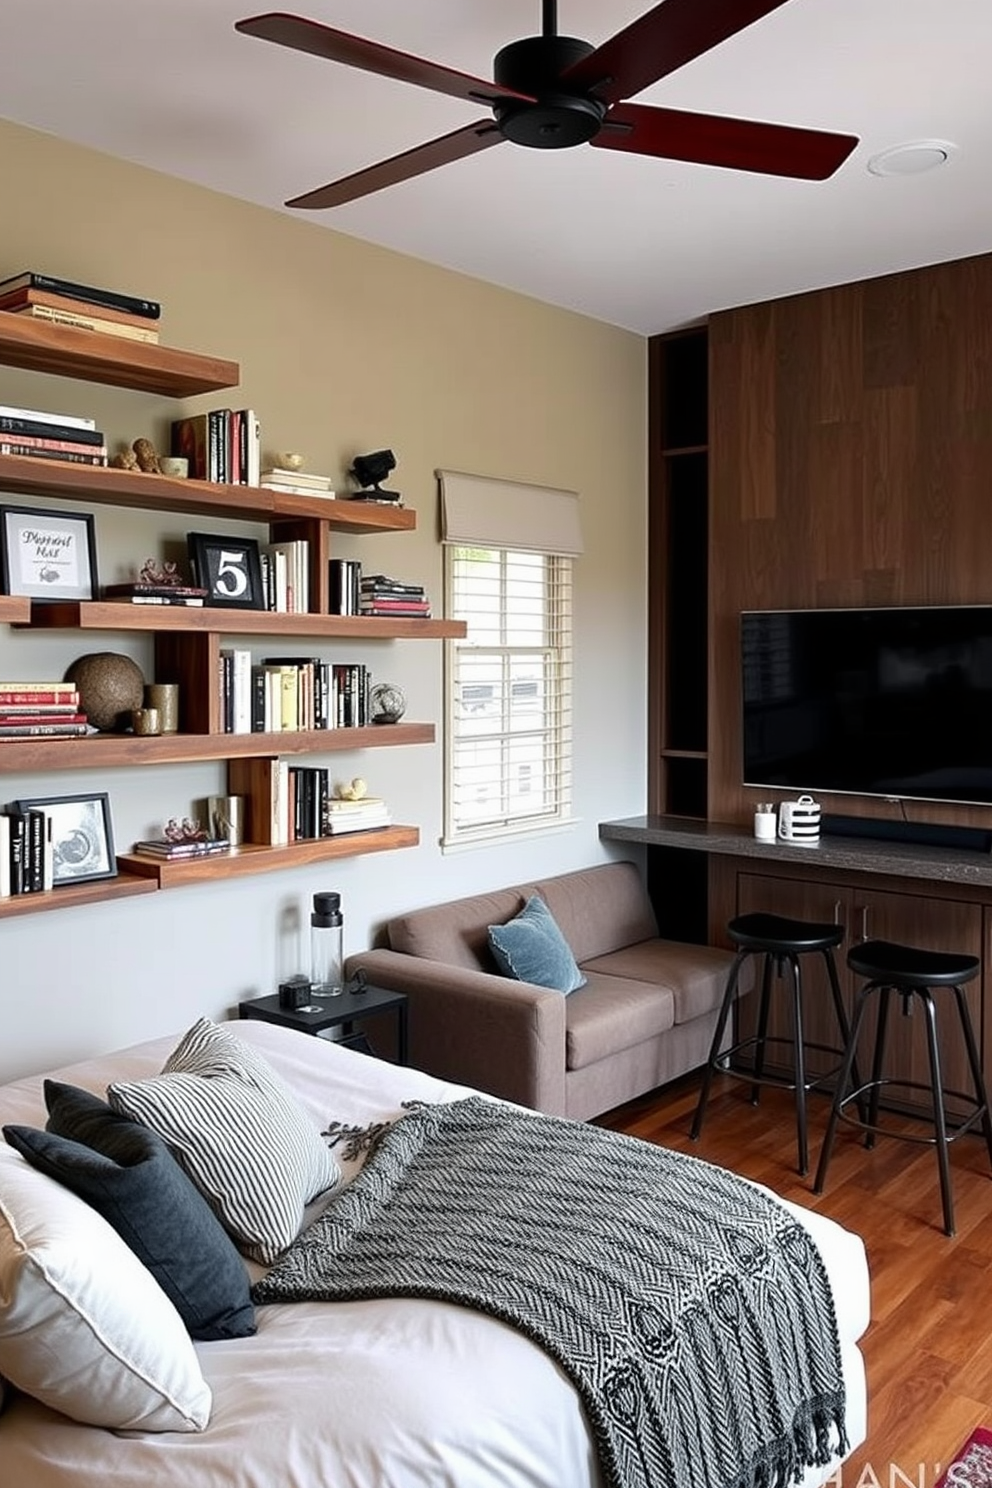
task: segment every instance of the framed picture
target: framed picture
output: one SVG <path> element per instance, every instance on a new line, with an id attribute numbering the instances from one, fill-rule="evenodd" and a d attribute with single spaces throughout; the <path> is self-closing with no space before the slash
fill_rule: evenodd
<path id="1" fill-rule="evenodd" d="M 265 609 L 261 569 L 259 543 L 254 539 L 190 532 L 187 536 L 189 558 L 192 566 L 195 582 L 208 590 L 207 604 L 213 606 L 253 609 Z"/>
<path id="2" fill-rule="evenodd" d="M 97 584 L 94 519 L 92 514 L 38 509 L 3 505 L 0 509 L 0 557 L 4 593 L 42 600 L 92 600 L 98 592 Z"/>
<path id="3" fill-rule="evenodd" d="M 24 812 L 30 809 L 42 809 L 52 823 L 53 887 L 110 878 L 117 876 L 109 798 L 107 792 L 56 797 L 17 800 L 12 804 L 15 812 Z"/>

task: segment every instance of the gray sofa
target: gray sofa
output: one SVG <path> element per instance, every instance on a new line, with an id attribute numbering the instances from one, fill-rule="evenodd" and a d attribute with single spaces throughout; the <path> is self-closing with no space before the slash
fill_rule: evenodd
<path id="1" fill-rule="evenodd" d="M 434 1075 L 468 1085 L 547 1113 L 588 1120 L 705 1063 L 732 954 L 724 950 L 662 939 L 637 865 L 615 862 L 416 910 L 393 918 L 384 929 L 384 946 L 349 957 L 348 975 L 362 968 L 371 983 L 408 994 L 410 1063 Z M 488 926 L 511 920 L 534 892 L 546 901 L 587 981 L 569 996 L 499 974 L 488 945 Z"/>

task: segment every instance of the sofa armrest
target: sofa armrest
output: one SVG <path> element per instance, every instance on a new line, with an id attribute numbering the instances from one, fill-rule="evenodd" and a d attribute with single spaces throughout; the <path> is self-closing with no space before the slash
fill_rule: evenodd
<path id="1" fill-rule="evenodd" d="M 411 1064 L 437 1077 L 463 1084 L 549 1114 L 565 1115 L 565 997 L 538 986 L 381 948 L 348 957 L 346 972 L 351 977 L 361 967 L 370 984 L 405 993 L 410 998 L 409 1045 Z"/>

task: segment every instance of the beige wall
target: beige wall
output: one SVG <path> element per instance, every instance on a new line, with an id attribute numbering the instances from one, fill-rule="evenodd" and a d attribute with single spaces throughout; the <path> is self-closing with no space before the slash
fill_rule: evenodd
<path id="1" fill-rule="evenodd" d="M 0 402 L 92 415 L 115 442 L 149 434 L 161 443 L 171 417 L 224 404 L 253 407 L 260 414 L 265 452 L 298 449 L 342 486 L 353 454 L 387 445 L 398 453 L 394 484 L 419 515 L 416 534 L 340 541 L 337 551 L 426 583 L 439 609 L 442 600 L 434 470 L 440 466 L 578 490 L 587 552 L 576 565 L 576 826 L 515 844 L 446 855 L 440 853 L 441 745 L 359 752 L 330 760 L 344 778 L 360 773 L 391 802 L 396 819 L 421 825 L 420 849 L 85 908 L 0 920 L 0 1078 L 181 1027 L 201 1012 L 222 1017 L 240 998 L 267 993 L 291 960 L 284 927 L 306 915 L 313 890 L 338 887 L 344 896 L 348 950 L 361 949 L 384 916 L 395 910 L 601 859 L 596 822 L 645 809 L 646 345 L 636 336 L 365 244 L 281 213 L 268 211 L 0 122 L 0 198 L 4 202 L 0 277 L 31 268 L 160 299 L 164 343 L 239 360 L 242 380 L 237 392 L 181 403 L 0 368 Z M 222 766 L 195 765 L 135 771 L 5 775 L 0 798 L 108 789 L 120 848 L 223 785 Z M 366 660 L 378 677 L 403 683 L 414 719 L 442 717 L 441 646 L 396 642 L 330 651 L 337 659 Z M 133 654 L 149 671 L 150 651 L 125 633 L 94 642 L 73 632 L 27 635 L 0 629 L 0 675 L 58 675 L 75 656 L 106 645 Z M 102 580 L 205 524 L 95 508 Z"/>

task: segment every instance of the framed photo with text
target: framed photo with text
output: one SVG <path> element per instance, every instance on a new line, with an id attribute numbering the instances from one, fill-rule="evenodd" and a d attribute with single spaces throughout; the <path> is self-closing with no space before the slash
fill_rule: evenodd
<path id="1" fill-rule="evenodd" d="M 41 809 L 50 820 L 53 868 L 52 880 L 54 889 L 62 885 L 117 877 L 117 870 L 108 793 L 94 793 L 19 800 L 13 803 L 13 810 L 18 813 Z"/>
<path id="2" fill-rule="evenodd" d="M 208 590 L 206 605 L 256 610 L 265 608 L 259 546 L 255 539 L 192 532 L 187 534 L 188 553 L 196 584 Z"/>
<path id="3" fill-rule="evenodd" d="M 0 565 L 3 593 L 41 600 L 92 600 L 98 592 L 97 584 L 94 517 L 89 513 L 69 512 L 0 505 Z"/>

